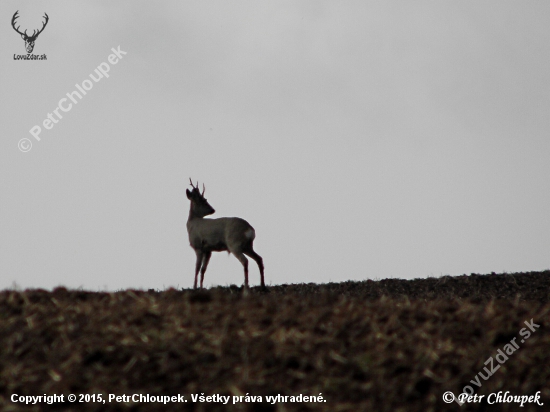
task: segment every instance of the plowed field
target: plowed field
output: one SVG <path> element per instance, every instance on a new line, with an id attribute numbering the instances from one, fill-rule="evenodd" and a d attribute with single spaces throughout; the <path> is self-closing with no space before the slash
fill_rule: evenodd
<path id="1" fill-rule="evenodd" d="M 375 281 L 270 286 L 266 292 L 254 287 L 246 295 L 236 286 L 199 291 L 185 290 L 145 291 L 129 290 L 112 293 L 60 289 L 0 292 L 0 409 L 6 411 L 70 410 L 125 411 L 225 411 L 463 411 L 480 410 L 511 411 L 550 410 L 550 271 L 512 274 L 470 275 L 410 280 L 390 279 Z M 519 409 L 518 403 L 490 403 L 487 396 L 500 391 L 515 395 L 539 395 L 544 407 L 532 402 Z M 466 385 L 483 398 L 477 403 L 445 403 L 442 398 L 447 390 L 458 395 Z M 52 395 L 64 395 L 51 404 Z M 69 402 L 69 394 L 76 395 L 76 402 Z"/>

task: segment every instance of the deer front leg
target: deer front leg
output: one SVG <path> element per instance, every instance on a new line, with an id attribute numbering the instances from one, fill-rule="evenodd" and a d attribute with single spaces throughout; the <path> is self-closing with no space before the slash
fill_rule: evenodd
<path id="1" fill-rule="evenodd" d="M 194 289 L 197 289 L 197 283 L 199 270 L 200 270 L 203 258 L 203 254 L 202 251 L 198 250 L 196 250 L 196 257 L 197 257 L 196 261 L 195 272 L 194 285 Z M 202 284 L 201 282 L 201 286 L 202 288 Z"/>
<path id="2" fill-rule="evenodd" d="M 202 265 L 200 272 L 201 272 L 200 287 L 202 290 L 203 286 L 204 275 L 205 273 L 207 268 L 212 252 L 209 251 L 205 253 L 203 258 Z"/>

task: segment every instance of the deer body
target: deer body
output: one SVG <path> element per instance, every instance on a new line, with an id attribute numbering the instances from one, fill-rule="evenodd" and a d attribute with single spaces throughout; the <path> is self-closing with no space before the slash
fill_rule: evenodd
<path id="1" fill-rule="evenodd" d="M 212 252 L 227 251 L 235 256 L 243 264 L 245 280 L 244 285 L 248 289 L 248 260 L 245 255 L 255 260 L 259 267 L 261 278 L 261 286 L 265 288 L 263 259 L 253 250 L 253 242 L 255 238 L 255 230 L 246 220 L 235 217 L 228 217 L 215 219 L 203 218 L 215 212 L 204 197 L 204 189 L 202 193 L 194 186 L 192 191 L 187 190 L 186 194 L 191 203 L 187 227 L 190 245 L 195 251 L 197 257 L 195 271 L 194 288 L 197 288 L 198 273 L 201 273 L 200 287 L 203 287 L 204 274 L 207 268 Z"/>

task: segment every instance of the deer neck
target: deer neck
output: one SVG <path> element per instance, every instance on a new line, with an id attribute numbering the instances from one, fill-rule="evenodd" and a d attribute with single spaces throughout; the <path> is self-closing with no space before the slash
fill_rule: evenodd
<path id="1" fill-rule="evenodd" d="M 189 222 L 193 220 L 201 220 L 204 218 L 195 214 L 192 206 L 191 206 L 188 218 L 188 222 Z"/>

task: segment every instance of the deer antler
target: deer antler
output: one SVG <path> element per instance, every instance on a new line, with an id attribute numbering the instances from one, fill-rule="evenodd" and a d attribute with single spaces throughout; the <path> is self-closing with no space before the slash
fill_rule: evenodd
<path id="1" fill-rule="evenodd" d="M 19 16 L 18 17 L 18 12 L 17 10 L 13 16 L 12 21 L 12 27 L 13 27 L 15 31 L 21 35 L 25 35 L 26 37 L 26 29 L 24 33 L 20 31 L 19 30 L 20 25 L 16 28 L 15 26 L 16 20 Z"/>
<path id="2" fill-rule="evenodd" d="M 200 192 L 199 188 L 198 187 L 198 180 L 196 184 L 197 185 L 194 185 L 191 179 L 192 178 L 189 178 L 191 186 L 194 188 L 192 189 L 195 189 Z M 204 192 L 204 183 L 203 185 L 203 194 Z"/>
<path id="3" fill-rule="evenodd" d="M 200 192 L 200 190 L 198 188 L 198 180 L 196 184 L 197 185 L 193 185 L 193 183 L 191 179 L 192 178 L 189 178 L 190 182 L 190 184 L 193 188 L 194 189 L 195 189 Z M 204 196 L 205 190 L 205 186 L 203 182 L 203 189 L 201 195 L 202 196 Z"/>
<path id="4" fill-rule="evenodd" d="M 30 39 L 34 39 L 35 38 L 43 31 L 47 24 L 49 20 L 49 16 L 45 12 L 44 14 L 45 22 L 43 22 L 43 27 L 39 30 L 34 30 L 32 35 L 28 36 L 27 31 L 26 29 L 25 32 L 18 31 L 20 26 L 15 27 L 16 21 L 19 16 L 18 15 L 18 11 L 16 11 L 12 18 L 12 26 L 16 32 L 23 36 Z"/>
<path id="5" fill-rule="evenodd" d="M 45 16 L 42 17 L 45 17 L 45 23 L 44 21 L 43 26 L 36 34 L 35 34 L 33 30 L 33 35 L 30 37 L 36 37 L 43 31 L 47 24 L 49 20 L 47 13 L 44 13 Z"/>

